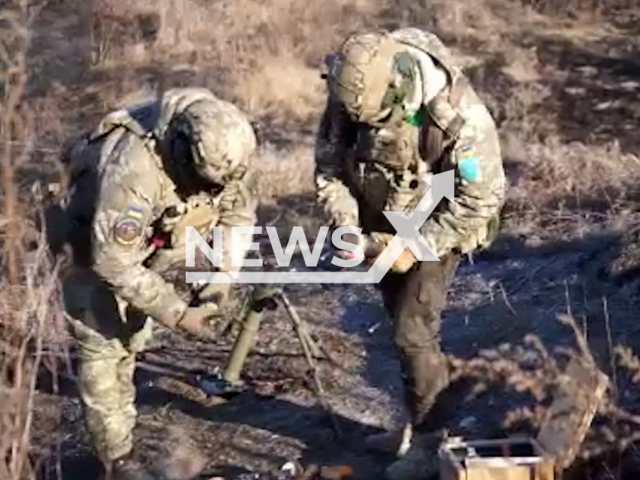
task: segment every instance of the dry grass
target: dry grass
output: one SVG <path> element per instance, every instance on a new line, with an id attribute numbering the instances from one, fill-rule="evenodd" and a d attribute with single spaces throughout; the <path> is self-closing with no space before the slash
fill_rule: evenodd
<path id="1" fill-rule="evenodd" d="M 547 137 L 543 143 L 523 142 L 519 137 L 509 136 L 504 143 L 505 153 L 515 167 L 521 172 L 512 184 L 512 197 L 514 202 L 537 211 L 555 205 L 549 205 L 549 200 L 557 199 L 564 200 L 573 198 L 580 204 L 580 199 L 591 200 L 598 197 L 610 206 L 616 201 L 622 199 L 633 190 L 638 179 L 634 173 L 640 165 L 640 158 L 633 154 L 621 151 L 619 144 L 615 142 L 590 147 L 581 143 L 566 143 L 553 136 Z"/>
<path id="2" fill-rule="evenodd" d="M 30 450 L 34 411 L 33 407 L 37 380 L 40 370 L 47 367 L 56 369 L 57 359 L 64 357 L 66 353 L 64 329 L 60 306 L 57 302 L 57 266 L 52 264 L 48 255 L 45 239 L 41 237 L 38 249 L 27 259 L 21 259 L 25 270 L 21 272 L 24 284 L 16 287 L 6 283 L 0 284 L 2 295 L 0 299 L 0 330 L 2 337 L 0 341 L 0 396 L 3 407 L 0 411 L 0 459 L 0 478 L 15 479 L 32 478 L 31 459 L 27 456 Z"/>
<path id="3" fill-rule="evenodd" d="M 268 145 L 260 154 L 259 161 L 256 166 L 260 190 L 261 201 L 268 202 L 291 195 L 298 195 L 306 193 L 313 181 L 313 162 L 310 149 L 305 146 L 295 147 L 285 150 L 277 149 Z"/>
<path id="4" fill-rule="evenodd" d="M 547 206 L 548 200 L 601 195 L 610 185 L 631 184 L 636 180 L 627 174 L 635 160 L 612 145 L 594 147 L 565 141 L 554 129 L 554 123 L 538 112 L 554 94 L 548 82 L 549 68 L 541 63 L 535 49 L 520 44 L 519 39 L 528 37 L 553 38 L 558 36 L 579 45 L 612 33 L 612 28 L 604 28 L 601 16 L 613 10 L 612 2 L 577 0 L 561 12 L 553 1 L 522 2 L 498 0 L 401 2 L 397 4 L 376 3 L 366 0 L 347 0 L 305 4 L 284 0 L 274 4 L 251 0 L 239 2 L 221 2 L 205 7 L 197 0 L 178 0 L 162 2 L 138 2 L 135 6 L 116 0 L 103 0 L 97 4 L 94 18 L 114 25 L 93 35 L 92 42 L 113 44 L 110 55 L 97 63 L 102 70 L 114 66 L 131 68 L 131 64 L 158 62 L 172 67 L 159 76 L 158 84 L 172 84 L 171 71 L 191 72 L 185 77 L 208 86 L 237 103 L 264 126 L 266 145 L 264 166 L 275 175 L 272 182 L 261 165 L 261 175 L 267 197 L 276 189 L 280 195 L 286 194 L 286 184 L 298 195 L 300 182 L 280 182 L 283 170 L 296 171 L 301 168 L 305 179 L 309 179 L 311 155 L 308 138 L 315 128 L 322 105 L 324 89 L 318 75 L 318 67 L 323 54 L 338 43 L 346 33 L 372 25 L 413 23 L 433 28 L 447 39 L 462 62 L 472 70 L 492 59 L 501 58 L 500 75 L 512 82 L 508 91 L 496 95 L 483 84 L 495 82 L 496 71 L 488 70 L 478 80 L 479 89 L 489 104 L 501 109 L 501 128 L 506 147 L 506 156 L 528 171 L 518 177 L 512 196 L 515 205 L 520 205 L 527 191 L 527 204 L 536 209 Z M 125 93 L 121 90 L 102 94 L 108 104 L 115 104 Z M 140 82 L 127 76 L 128 92 L 141 88 Z M 119 28 L 128 28 L 129 35 L 116 34 Z M 269 160 L 276 150 L 277 164 Z M 308 180 L 304 187 L 310 190 L 313 186 Z M 531 191 L 537 198 L 531 203 Z"/>
<path id="5" fill-rule="evenodd" d="M 2 94 L 0 102 L 0 160 L 2 167 L 2 210 L 0 230 L 3 253 L 1 265 L 3 272 L 0 282 L 0 405 L 0 478 L 13 480 L 32 477 L 30 451 L 36 381 L 40 370 L 47 361 L 44 350 L 57 351 L 62 338 L 60 309 L 57 303 L 57 267 L 50 258 L 44 232 L 35 233 L 27 216 L 29 206 L 21 195 L 18 173 L 29 161 L 33 152 L 30 147 L 33 133 L 33 113 L 24 102 L 28 83 L 27 55 L 30 39 L 29 24 L 32 20 L 33 11 L 27 8 L 27 2 L 16 0 L 0 15 L 0 83 Z"/>

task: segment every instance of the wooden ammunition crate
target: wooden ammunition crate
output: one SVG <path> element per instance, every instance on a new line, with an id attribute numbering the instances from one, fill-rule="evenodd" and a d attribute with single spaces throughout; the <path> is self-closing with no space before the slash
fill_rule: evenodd
<path id="1" fill-rule="evenodd" d="M 514 437 L 499 439 L 464 440 L 460 438 L 450 438 L 440 447 L 440 480 L 554 480 L 557 473 L 569 466 L 574 459 L 608 386 L 608 378 L 593 366 L 574 360 L 567 367 L 564 380 L 556 393 L 537 437 Z"/>
<path id="2" fill-rule="evenodd" d="M 555 464 L 554 460 L 538 443 L 535 439 L 524 437 L 490 440 L 464 441 L 460 439 L 451 439 L 445 444 L 441 454 L 441 461 L 440 480 L 554 480 Z"/>

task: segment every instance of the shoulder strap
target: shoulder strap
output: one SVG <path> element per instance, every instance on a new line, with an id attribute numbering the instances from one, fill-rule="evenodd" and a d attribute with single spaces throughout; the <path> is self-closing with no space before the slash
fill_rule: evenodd
<path id="1" fill-rule="evenodd" d="M 145 128 L 132 116 L 130 112 L 125 109 L 121 109 L 110 113 L 105 117 L 101 121 L 91 135 L 90 141 L 94 141 L 107 135 L 116 128 L 123 127 L 142 139 L 151 138 L 153 134 L 152 132 Z"/>
<path id="2" fill-rule="evenodd" d="M 458 107 L 463 95 L 465 91 L 470 85 L 468 80 L 465 75 L 460 75 L 453 84 L 449 95 L 449 99 L 451 104 L 454 108 Z"/>
<path id="3" fill-rule="evenodd" d="M 445 149 L 445 134 L 448 139 L 457 137 L 464 123 L 463 117 L 458 114 L 445 130 L 441 128 L 434 122 L 430 122 L 422 128 L 420 151 L 422 158 L 431 166 L 442 157 Z M 453 84 L 449 93 L 449 102 L 454 109 L 458 107 L 463 96 L 469 84 L 465 76 L 460 75 Z"/>

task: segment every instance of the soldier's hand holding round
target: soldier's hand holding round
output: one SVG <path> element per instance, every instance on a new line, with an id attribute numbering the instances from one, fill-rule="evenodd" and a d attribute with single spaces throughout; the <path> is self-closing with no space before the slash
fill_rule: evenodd
<path id="1" fill-rule="evenodd" d="M 393 234 L 381 232 L 374 232 L 367 236 L 367 240 L 365 252 L 367 258 L 372 258 L 372 262 L 378 257 L 390 242 L 393 238 Z"/>
<path id="2" fill-rule="evenodd" d="M 215 305 L 208 305 L 204 306 L 189 307 L 177 324 L 177 327 L 185 332 L 190 334 L 203 340 L 211 340 L 215 339 L 217 335 L 213 326 L 219 318 L 219 308 Z"/>
<path id="3" fill-rule="evenodd" d="M 372 254 L 366 256 L 371 258 L 371 263 L 375 262 L 386 246 L 390 243 L 394 236 L 393 234 L 380 232 L 375 232 L 370 235 L 371 240 L 370 244 L 371 246 L 365 253 L 369 252 Z M 417 260 L 412 251 L 406 246 L 389 270 L 395 273 L 405 273 L 413 267 Z"/>
<path id="4" fill-rule="evenodd" d="M 242 211 L 251 207 L 257 195 L 256 188 L 256 179 L 249 174 L 245 174 L 241 179 L 234 179 L 226 183 L 219 196 L 219 208 L 224 212 L 231 212 Z M 238 175 L 242 175 L 242 169 L 239 169 Z"/>

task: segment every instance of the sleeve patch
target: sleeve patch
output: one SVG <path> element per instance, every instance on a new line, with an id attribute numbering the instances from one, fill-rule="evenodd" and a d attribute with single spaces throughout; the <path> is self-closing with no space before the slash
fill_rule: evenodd
<path id="1" fill-rule="evenodd" d="M 481 181 L 481 171 L 480 158 L 475 151 L 474 147 L 470 145 L 465 145 L 458 150 L 457 157 L 457 167 L 462 179 L 472 183 Z"/>
<path id="2" fill-rule="evenodd" d="M 125 212 L 119 217 L 114 226 L 114 236 L 115 240 L 124 245 L 130 245 L 134 243 L 142 236 L 144 229 L 142 223 L 143 211 L 141 208 L 134 206 L 129 206 Z"/>

